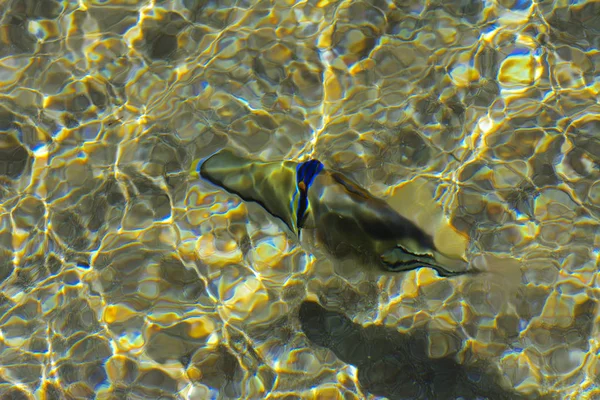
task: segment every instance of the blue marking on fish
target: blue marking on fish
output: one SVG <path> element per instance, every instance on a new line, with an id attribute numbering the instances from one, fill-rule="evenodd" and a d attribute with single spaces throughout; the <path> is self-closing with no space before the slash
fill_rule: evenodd
<path id="1" fill-rule="evenodd" d="M 323 170 L 324 166 L 322 163 L 317 160 L 312 159 L 298 165 L 297 170 L 297 192 L 299 193 L 297 213 L 296 226 L 300 228 L 308 206 L 308 190 L 312 184 L 316 176 Z"/>

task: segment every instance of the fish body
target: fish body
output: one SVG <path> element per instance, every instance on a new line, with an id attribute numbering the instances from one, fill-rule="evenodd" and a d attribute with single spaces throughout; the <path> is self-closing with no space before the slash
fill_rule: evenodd
<path id="1" fill-rule="evenodd" d="M 271 214 L 279 218 L 300 238 L 301 230 L 315 230 L 318 241 L 323 244 L 330 254 L 337 258 L 356 257 L 365 263 L 374 264 L 387 271 L 398 272 L 425 267 L 434 269 L 440 276 L 448 277 L 473 272 L 464 270 L 456 271 L 449 269 L 441 263 L 439 259 L 448 260 L 436 248 L 431 237 L 409 220 L 398 213 L 384 200 L 371 195 L 368 191 L 339 172 L 329 170 L 320 162 L 314 159 L 300 163 L 290 161 L 276 162 L 267 162 L 245 159 L 226 149 L 210 157 L 200 165 L 199 172 L 202 177 L 247 201 L 257 202 Z"/>

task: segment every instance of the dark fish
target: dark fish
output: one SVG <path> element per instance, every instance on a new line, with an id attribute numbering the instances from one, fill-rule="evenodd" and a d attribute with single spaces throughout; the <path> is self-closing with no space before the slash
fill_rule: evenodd
<path id="1" fill-rule="evenodd" d="M 373 263 L 388 271 L 399 272 L 425 267 L 434 269 L 440 276 L 447 277 L 479 272 L 473 269 L 456 271 L 443 266 L 456 261 L 442 255 L 436 248 L 431 237 L 409 220 L 399 214 L 385 201 L 373 196 L 363 188 L 340 173 L 326 169 L 322 163 L 314 159 L 301 163 L 288 161 L 278 162 L 267 162 L 245 159 L 226 149 L 215 154 L 199 165 L 199 172 L 202 177 L 247 201 L 257 202 L 272 215 L 282 220 L 299 238 L 302 230 L 314 230 L 319 241 L 324 244 L 329 253 L 338 258 L 357 257 L 366 263 Z"/>

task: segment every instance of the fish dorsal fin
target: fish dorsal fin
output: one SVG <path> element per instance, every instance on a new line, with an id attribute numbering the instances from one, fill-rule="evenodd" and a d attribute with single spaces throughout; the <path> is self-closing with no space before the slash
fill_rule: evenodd
<path id="1" fill-rule="evenodd" d="M 338 183 L 342 185 L 348 192 L 365 200 L 369 200 L 372 196 L 363 188 L 355 182 L 340 173 L 335 171 L 331 171 L 330 174 L 333 179 Z"/>

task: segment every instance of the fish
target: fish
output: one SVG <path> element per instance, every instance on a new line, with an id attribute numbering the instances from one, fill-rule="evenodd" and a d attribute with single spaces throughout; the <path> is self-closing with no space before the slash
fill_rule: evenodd
<path id="1" fill-rule="evenodd" d="M 441 253 L 436 247 L 432 237 L 407 218 L 401 215 L 384 200 L 375 196 L 340 172 L 327 168 L 319 160 L 311 159 L 303 162 L 287 161 L 264 161 L 243 157 L 228 149 L 224 149 L 197 163 L 192 169 L 201 177 L 232 194 L 239 196 L 242 200 L 257 203 L 269 213 L 280 220 L 300 239 L 303 231 L 313 231 L 317 239 L 333 257 L 340 259 L 352 257 L 366 264 L 374 264 L 384 271 L 397 273 L 423 268 L 433 269 L 440 277 L 450 277 L 479 272 L 474 269 L 466 269 L 465 263 L 459 262 L 460 269 L 448 268 L 449 264 L 457 264 L 455 260 Z"/>

